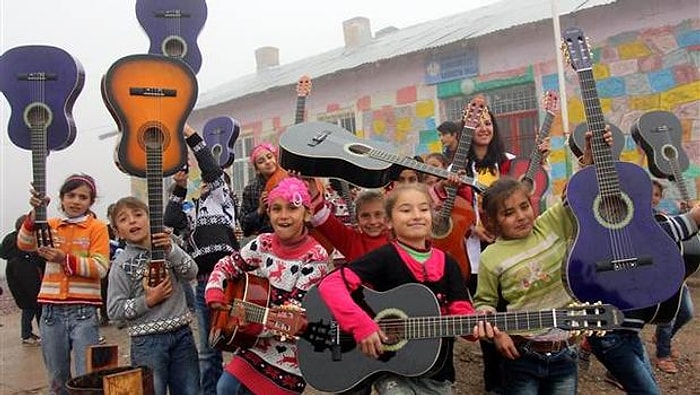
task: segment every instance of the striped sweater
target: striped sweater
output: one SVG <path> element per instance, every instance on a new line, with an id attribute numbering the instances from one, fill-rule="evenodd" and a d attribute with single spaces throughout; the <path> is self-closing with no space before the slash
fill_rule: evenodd
<path id="1" fill-rule="evenodd" d="M 66 262 L 47 262 L 38 298 L 38 303 L 61 304 L 89 304 L 98 305 L 102 304 L 100 289 L 100 279 L 107 275 L 109 266 L 109 239 L 107 225 L 89 214 L 82 222 L 73 222 L 60 218 L 52 218 L 48 220 L 54 245 L 66 253 Z M 33 222 L 28 217 L 20 229 L 17 242 L 19 249 L 26 251 L 33 251 L 37 249 Z"/>

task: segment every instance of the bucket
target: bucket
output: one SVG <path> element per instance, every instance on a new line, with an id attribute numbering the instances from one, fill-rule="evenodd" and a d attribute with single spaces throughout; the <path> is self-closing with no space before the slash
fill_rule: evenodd
<path id="1" fill-rule="evenodd" d="M 154 395 L 153 378 L 153 373 L 152 369 L 146 366 L 124 366 L 120 367 L 102 370 L 85 375 L 76 377 L 68 381 L 66 385 L 68 394 L 73 395 L 93 395 L 104 394 L 103 385 L 103 378 L 106 376 L 139 368 L 141 369 L 142 377 L 141 385 L 143 390 L 143 395 Z M 137 392 L 136 387 L 127 393 L 133 393 Z"/>

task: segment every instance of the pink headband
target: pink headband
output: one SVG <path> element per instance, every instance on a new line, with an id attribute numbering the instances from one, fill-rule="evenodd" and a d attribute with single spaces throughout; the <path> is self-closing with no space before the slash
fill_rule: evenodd
<path id="1" fill-rule="evenodd" d="M 266 150 L 272 153 L 276 156 L 277 154 L 277 150 L 272 144 L 266 143 L 260 143 L 253 148 L 250 155 L 250 160 L 254 165 L 257 157 L 261 152 L 261 151 Z"/>
<path id="2" fill-rule="evenodd" d="M 311 204 L 311 199 L 306 184 L 298 178 L 292 177 L 287 177 L 282 180 L 273 190 L 269 192 L 267 203 L 273 202 L 276 198 L 281 198 L 287 202 L 292 204 L 297 207 L 302 205 L 309 208 Z"/>
<path id="3" fill-rule="evenodd" d="M 66 183 L 72 181 L 80 181 L 85 183 L 91 188 L 92 192 L 96 195 L 97 193 L 95 183 L 89 178 L 82 176 L 76 175 L 70 177 L 65 181 Z"/>

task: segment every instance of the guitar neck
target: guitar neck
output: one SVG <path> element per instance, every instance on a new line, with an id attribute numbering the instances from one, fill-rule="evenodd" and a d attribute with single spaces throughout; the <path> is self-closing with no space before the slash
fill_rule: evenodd
<path id="1" fill-rule="evenodd" d="M 243 307 L 245 314 L 245 318 L 248 323 L 254 323 L 264 325 L 267 323 L 267 319 L 269 311 L 269 308 L 258 305 L 254 303 L 238 299 L 235 299 L 233 302 L 234 306 L 238 306 Z"/>
<path id="2" fill-rule="evenodd" d="M 32 165 L 33 180 L 32 187 L 40 195 L 45 196 L 46 192 L 46 173 L 47 145 L 47 133 L 46 129 L 39 127 L 30 127 L 31 139 Z M 45 205 L 41 205 L 35 208 L 35 223 L 40 224 L 46 223 L 47 219 L 47 210 Z"/>
<path id="3" fill-rule="evenodd" d="M 460 336 L 472 334 L 474 326 L 480 321 L 487 321 L 501 330 L 507 332 L 531 330 L 558 327 L 559 310 L 549 310 L 536 312 L 520 312 L 498 313 L 487 315 L 470 315 L 430 317 L 420 317 L 404 319 L 397 319 L 383 320 L 379 322 L 380 327 L 388 333 L 398 327 L 402 329 L 402 337 L 408 340 L 413 339 L 448 337 Z"/>
<path id="4" fill-rule="evenodd" d="M 295 119 L 295 124 L 298 124 L 304 122 L 305 114 L 305 110 L 306 96 L 297 96 L 296 106 Z"/>
<path id="5" fill-rule="evenodd" d="M 542 155 L 538 148 L 539 143 L 543 141 L 548 135 L 552 125 L 555 116 L 556 115 L 548 111 L 543 122 L 542 126 L 539 131 L 536 139 L 536 143 L 531 153 L 529 161 L 529 165 L 527 170 L 523 178 L 533 182 L 536 171 L 542 160 Z"/>
<path id="6" fill-rule="evenodd" d="M 450 172 L 457 172 L 465 169 L 467 163 L 468 155 L 471 145 L 474 128 L 464 126 L 452 162 Z M 457 187 L 446 186 L 445 188 L 447 196 L 438 215 L 441 218 L 446 219 L 450 217 L 453 210 L 457 194 Z"/>
<path id="7" fill-rule="evenodd" d="M 598 183 L 600 188 L 600 193 L 602 197 L 611 197 L 617 195 L 620 189 L 620 185 L 618 175 L 613 160 L 612 151 L 610 147 L 604 139 L 605 127 L 605 122 L 597 92 L 593 73 L 591 68 L 587 68 L 579 71 L 578 72 L 587 123 L 589 129 L 593 133 L 591 144 Z"/>
<path id="8" fill-rule="evenodd" d="M 162 217 L 163 211 L 163 153 L 161 144 L 150 144 L 146 143 L 146 158 L 147 162 L 146 169 L 146 174 L 148 197 L 149 215 L 150 235 L 163 232 L 163 221 Z M 151 253 L 151 261 L 165 261 L 165 256 L 164 251 L 162 247 L 152 246 Z"/>
<path id="9" fill-rule="evenodd" d="M 345 180 L 340 180 L 341 191 L 340 192 L 341 196 L 345 202 L 348 212 L 350 219 L 352 225 L 356 225 L 356 215 L 354 202 L 351 195 L 350 188 L 348 182 L 344 181 Z"/>

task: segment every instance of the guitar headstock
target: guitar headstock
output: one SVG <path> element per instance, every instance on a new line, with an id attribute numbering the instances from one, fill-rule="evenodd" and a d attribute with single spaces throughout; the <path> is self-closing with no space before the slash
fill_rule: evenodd
<path id="1" fill-rule="evenodd" d="M 266 328 L 283 339 L 290 338 L 296 338 L 304 331 L 307 326 L 307 322 L 304 309 L 300 306 L 296 304 L 289 303 L 282 306 L 269 308 L 267 320 L 265 324 Z"/>
<path id="2" fill-rule="evenodd" d="M 569 27 L 564 33 L 562 48 L 567 63 L 570 64 L 575 71 L 592 68 L 592 62 L 590 48 L 582 29 L 575 27 Z"/>
<path id="3" fill-rule="evenodd" d="M 297 96 L 301 97 L 305 97 L 309 95 L 311 93 L 312 87 L 312 83 L 311 78 L 307 75 L 303 75 L 298 80 L 296 88 Z"/>
<path id="4" fill-rule="evenodd" d="M 558 110 L 559 104 L 559 99 L 557 93 L 553 91 L 546 91 L 543 95 L 543 107 L 547 113 L 554 114 Z"/>
<path id="5" fill-rule="evenodd" d="M 487 110 L 484 97 L 482 96 L 475 96 L 464 108 L 462 117 L 463 127 L 472 129 L 476 129 L 480 123 L 483 115 Z"/>
<path id="6" fill-rule="evenodd" d="M 563 309 L 557 309 L 556 326 L 557 328 L 569 331 L 586 332 L 603 332 L 618 328 L 624 318 L 623 313 L 613 305 L 607 304 L 602 304 L 599 302 L 594 304 L 576 304 Z"/>

